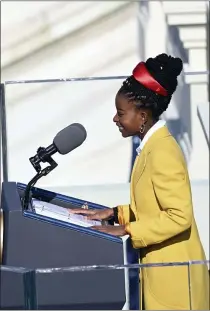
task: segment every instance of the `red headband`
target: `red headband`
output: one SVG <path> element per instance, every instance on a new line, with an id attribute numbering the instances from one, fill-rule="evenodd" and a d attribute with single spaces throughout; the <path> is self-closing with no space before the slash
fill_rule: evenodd
<path id="1" fill-rule="evenodd" d="M 160 85 L 151 75 L 147 69 L 144 62 L 141 62 L 134 68 L 133 73 L 134 78 L 144 86 L 149 89 L 160 95 L 165 96 L 169 95 L 168 94 L 167 90 Z"/>

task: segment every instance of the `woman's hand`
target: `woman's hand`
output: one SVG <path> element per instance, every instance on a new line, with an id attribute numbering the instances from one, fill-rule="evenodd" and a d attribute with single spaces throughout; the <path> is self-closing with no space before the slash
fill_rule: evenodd
<path id="1" fill-rule="evenodd" d="M 112 235 L 117 236 L 122 236 L 127 235 L 127 232 L 125 230 L 125 225 L 114 226 L 110 225 L 105 225 L 107 226 L 101 225 L 103 226 L 92 226 L 91 228 L 98 231 Z"/>
<path id="2" fill-rule="evenodd" d="M 87 219 L 90 220 L 107 220 L 111 217 L 114 216 L 114 213 L 112 208 L 102 209 L 103 210 L 93 209 L 87 209 L 79 208 L 77 209 L 69 209 L 70 212 L 76 214 L 81 214 L 87 216 Z"/>

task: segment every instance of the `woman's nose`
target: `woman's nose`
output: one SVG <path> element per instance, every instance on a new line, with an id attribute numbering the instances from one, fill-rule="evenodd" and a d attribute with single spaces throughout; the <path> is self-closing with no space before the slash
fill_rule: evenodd
<path id="1" fill-rule="evenodd" d="M 119 123 L 119 119 L 117 114 L 116 113 L 113 119 L 113 122 L 117 123 L 118 121 Z"/>

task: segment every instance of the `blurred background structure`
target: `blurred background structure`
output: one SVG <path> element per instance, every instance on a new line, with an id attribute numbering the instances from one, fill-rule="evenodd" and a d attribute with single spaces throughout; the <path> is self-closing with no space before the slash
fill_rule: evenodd
<path id="1" fill-rule="evenodd" d="M 86 142 L 71 154 L 64 157 L 56 156 L 59 166 L 53 173 L 40 181 L 38 186 L 110 206 L 129 202 L 129 179 L 134 148 L 136 141 L 122 138 L 112 121 L 115 112 L 114 95 L 122 83 L 122 79 L 93 81 L 66 82 L 65 78 L 78 77 L 123 76 L 130 75 L 134 67 L 138 62 L 165 52 L 181 58 L 184 63 L 184 71 L 179 80 L 179 86 L 167 111 L 163 116 L 170 130 L 180 144 L 188 164 L 196 216 L 206 253 L 209 254 L 209 220 L 209 101 L 208 58 L 209 34 L 208 30 L 209 16 L 209 1 L 193 1 L 62 1 L 39 2 L 31 1 L 2 1 L 1 24 L 2 29 L 1 48 L 1 82 L 5 82 L 6 100 L 7 154 L 3 160 L 7 166 L 3 176 L 11 181 L 27 183 L 35 173 L 28 160 L 34 154 L 39 146 L 48 146 L 57 132 L 72 122 L 80 122 L 86 127 L 88 134 Z M 21 80 L 39 80 L 32 83 L 13 83 Z M 58 83 L 50 79 L 64 79 Z"/>

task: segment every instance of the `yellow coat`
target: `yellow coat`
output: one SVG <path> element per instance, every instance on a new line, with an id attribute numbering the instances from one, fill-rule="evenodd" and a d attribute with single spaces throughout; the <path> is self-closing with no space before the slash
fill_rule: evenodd
<path id="1" fill-rule="evenodd" d="M 193 213 L 190 184 L 186 164 L 182 153 L 179 146 L 165 126 L 158 130 L 150 137 L 140 154 L 136 159 L 133 170 L 131 181 L 131 205 L 118 206 L 118 216 L 120 224 L 126 224 L 126 229 L 130 234 L 134 248 L 140 248 L 141 262 L 146 263 L 182 262 L 196 260 L 205 260 L 205 255 L 200 240 Z M 188 266 L 172 266 L 170 267 L 155 267 L 142 269 L 142 279 L 145 310 L 190 310 L 188 279 Z M 191 296 L 192 300 L 191 305 L 191 309 L 196 310 L 209 310 L 209 279 L 208 270 L 206 265 L 190 265 Z M 130 215 L 133 211 L 136 221 L 130 223 Z"/>

